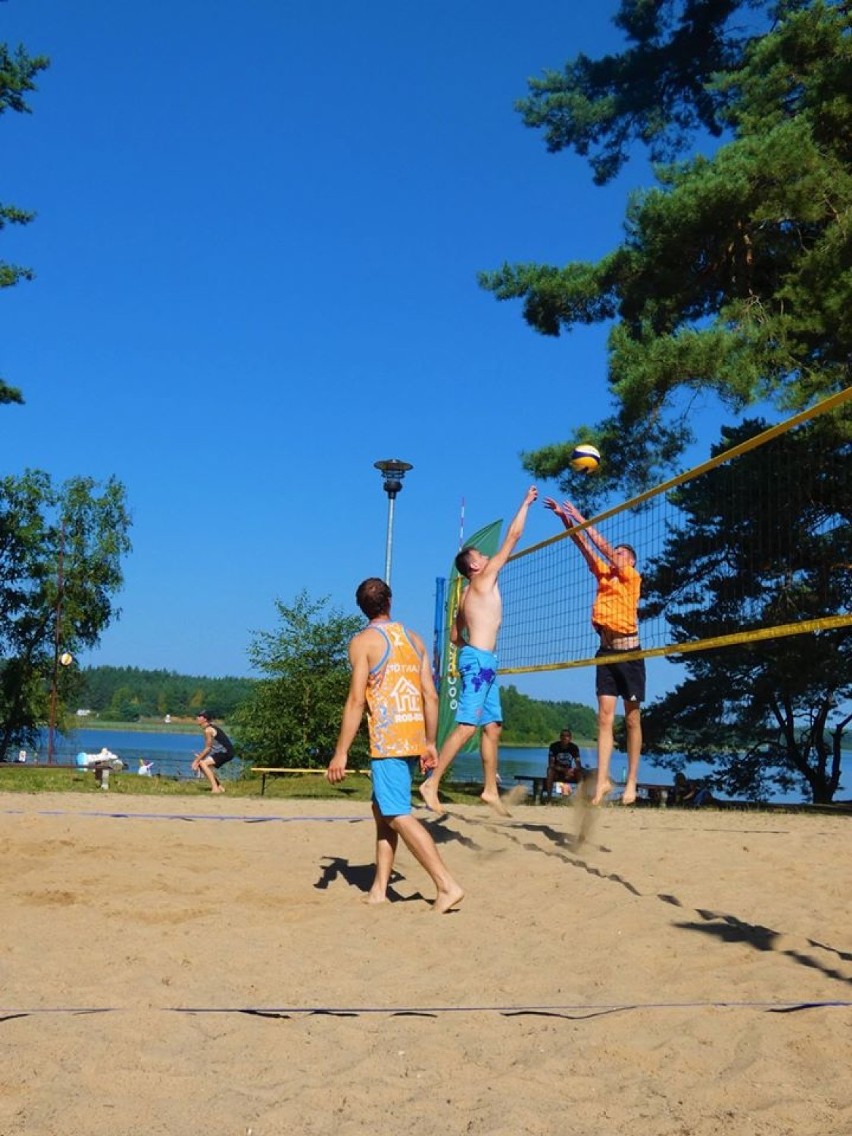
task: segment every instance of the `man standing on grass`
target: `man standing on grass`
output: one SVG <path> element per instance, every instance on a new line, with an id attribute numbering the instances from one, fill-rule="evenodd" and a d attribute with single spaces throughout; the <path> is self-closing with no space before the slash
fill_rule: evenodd
<path id="1" fill-rule="evenodd" d="M 370 623 L 350 640 L 349 655 L 352 672 L 337 745 L 326 775 L 333 785 L 345 778 L 349 749 L 357 733 L 366 707 L 368 714 L 373 792 L 372 807 L 376 828 L 376 871 L 366 902 L 375 905 L 386 901 L 399 836 L 432 879 L 437 890 L 433 911 L 443 914 L 460 903 L 465 893 L 448 872 L 428 831 L 411 813 L 412 765 L 419 759 L 421 770 L 437 761 L 435 746 L 438 714 L 438 698 L 426 649 L 418 635 L 390 618 L 391 590 L 383 580 L 371 577 L 359 584 L 355 601 Z"/>

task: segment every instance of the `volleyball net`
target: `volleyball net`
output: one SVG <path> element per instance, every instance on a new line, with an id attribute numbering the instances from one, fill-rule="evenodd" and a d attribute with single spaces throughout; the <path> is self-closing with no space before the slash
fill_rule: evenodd
<path id="1" fill-rule="evenodd" d="M 593 525 L 611 545 L 627 544 L 634 548 L 643 583 L 639 614 L 641 649 L 621 657 L 674 656 L 733 645 L 848 627 L 852 624 L 852 387 L 773 427 L 754 420 L 724 431 L 725 448 L 716 447 L 710 460 L 636 497 L 513 555 L 500 574 L 505 613 L 499 643 L 500 673 L 515 674 L 593 665 L 599 642 L 590 620 L 597 584 L 571 536 Z"/>

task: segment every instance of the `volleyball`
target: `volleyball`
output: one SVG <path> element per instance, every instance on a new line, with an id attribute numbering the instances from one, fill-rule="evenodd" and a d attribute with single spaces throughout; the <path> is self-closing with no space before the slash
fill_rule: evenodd
<path id="1" fill-rule="evenodd" d="M 590 473 L 598 469 L 601 459 L 600 453 L 594 446 L 587 444 L 576 445 L 571 453 L 570 462 L 571 468 L 576 472 Z"/>
<path id="2" fill-rule="evenodd" d="M 66 667 L 70 665 L 73 661 L 73 657 L 70 653 L 66 652 L 61 654 L 59 658 L 59 662 Z"/>

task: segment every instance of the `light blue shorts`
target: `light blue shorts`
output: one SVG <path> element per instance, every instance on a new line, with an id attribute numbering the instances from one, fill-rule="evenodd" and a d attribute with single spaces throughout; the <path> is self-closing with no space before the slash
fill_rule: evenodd
<path id="1" fill-rule="evenodd" d="M 412 776 L 415 766 L 419 763 L 417 758 L 399 758 L 389 757 L 371 759 L 372 799 L 382 817 L 390 817 L 410 815 L 412 808 L 411 802 Z"/>
<path id="2" fill-rule="evenodd" d="M 499 689 L 497 683 L 497 659 L 494 653 L 467 645 L 458 652 L 458 666 L 461 678 L 461 688 L 455 716 L 456 723 L 481 726 L 503 720 Z"/>

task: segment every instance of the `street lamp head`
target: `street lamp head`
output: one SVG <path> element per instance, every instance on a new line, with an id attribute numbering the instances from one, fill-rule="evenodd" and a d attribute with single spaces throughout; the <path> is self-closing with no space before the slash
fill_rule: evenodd
<path id="1" fill-rule="evenodd" d="M 394 499 L 401 490 L 405 474 L 414 467 L 411 464 L 397 459 L 389 459 L 375 462 L 373 467 L 380 471 L 383 481 L 383 487 L 390 500 Z"/>

